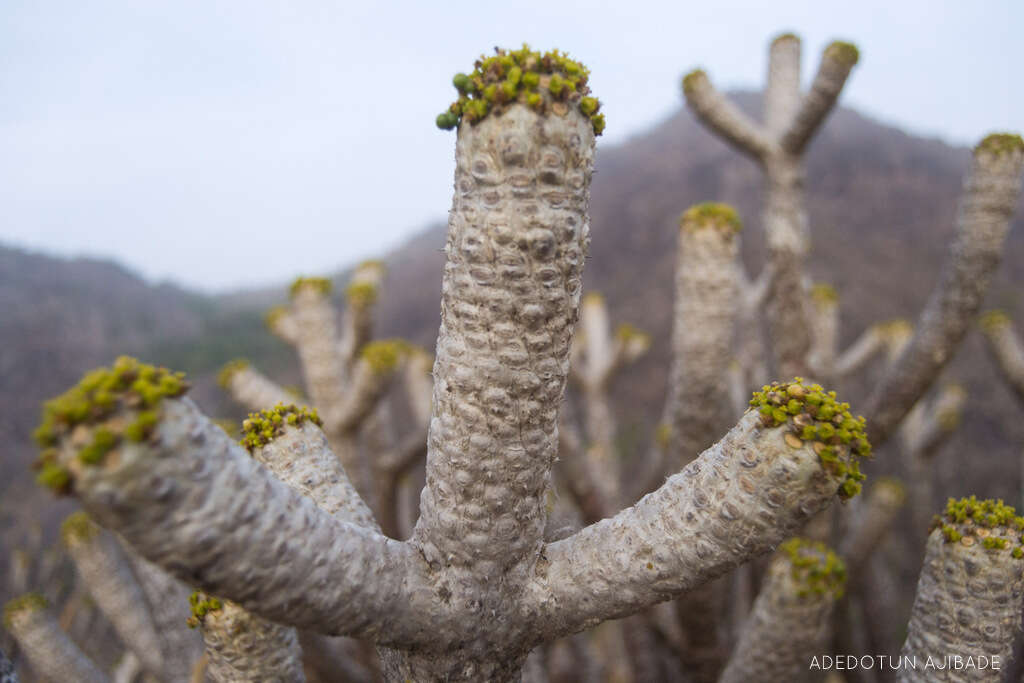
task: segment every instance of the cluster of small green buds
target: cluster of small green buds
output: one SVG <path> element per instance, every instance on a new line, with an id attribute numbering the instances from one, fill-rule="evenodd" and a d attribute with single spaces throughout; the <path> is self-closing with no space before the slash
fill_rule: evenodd
<path id="1" fill-rule="evenodd" d="M 797 595 L 801 598 L 830 594 L 837 598 L 842 597 L 847 576 L 845 564 L 834 552 L 821 543 L 799 538 L 794 538 L 780 545 L 779 552 L 787 558 L 792 568 L 792 578 L 799 587 Z"/>
<path id="2" fill-rule="evenodd" d="M 332 286 L 331 280 L 327 278 L 317 277 L 298 277 L 291 285 L 289 289 L 289 295 L 293 298 L 301 291 L 309 289 L 325 295 L 330 293 Z"/>
<path id="3" fill-rule="evenodd" d="M 1010 324 L 1010 318 L 1004 311 L 998 310 L 990 310 L 980 316 L 979 321 L 980 326 L 984 332 L 990 332 L 995 331 Z"/>
<path id="4" fill-rule="evenodd" d="M 826 47 L 824 55 L 828 58 L 833 59 L 851 67 L 859 62 L 859 49 L 853 43 L 841 41 L 835 41 Z"/>
<path id="5" fill-rule="evenodd" d="M 304 407 L 298 407 L 294 404 L 279 404 L 273 408 L 249 414 L 242 424 L 242 431 L 244 435 L 240 443 L 248 449 L 250 453 L 263 446 L 282 434 L 287 426 L 299 427 L 307 420 L 318 426 L 322 426 L 322 421 L 316 410 Z"/>
<path id="6" fill-rule="evenodd" d="M 680 218 L 680 228 L 691 231 L 708 227 L 712 227 L 732 233 L 739 232 L 742 228 L 742 222 L 736 209 L 727 204 L 714 202 L 703 202 L 695 205 L 686 210 Z"/>
<path id="7" fill-rule="evenodd" d="M 20 596 L 9 601 L 5 604 L 3 612 L 3 621 L 6 628 L 10 629 L 12 621 L 19 613 L 26 611 L 33 611 L 45 609 L 50 605 L 44 596 L 38 593 L 29 593 Z"/>
<path id="8" fill-rule="evenodd" d="M 111 367 L 97 369 L 85 374 L 78 384 L 63 394 L 45 403 L 41 422 L 34 433 L 34 438 L 43 450 L 34 466 L 40 471 L 36 481 L 60 493 L 66 493 L 70 486 L 70 473 L 59 461 L 57 446 L 75 430 L 74 445 L 79 462 L 88 465 L 97 465 L 124 441 L 141 442 L 149 438 L 157 424 L 159 403 L 165 398 L 179 397 L 189 389 L 183 374 L 146 364 L 129 357 L 119 357 Z"/>
<path id="9" fill-rule="evenodd" d="M 100 528 L 84 511 L 78 511 L 68 516 L 61 525 L 61 537 L 65 545 L 78 540 L 87 541 L 93 539 L 99 534 Z"/>
<path id="10" fill-rule="evenodd" d="M 362 347 L 359 354 L 361 359 L 366 362 L 373 371 L 378 374 L 385 374 L 395 369 L 402 358 L 411 348 L 409 343 L 401 339 L 385 339 L 370 342 Z"/>
<path id="11" fill-rule="evenodd" d="M 840 480 L 838 493 L 841 498 L 848 499 L 858 494 L 865 476 L 859 470 L 859 458 L 870 457 L 871 447 L 865 433 L 865 419 L 859 416 L 854 419 L 849 410 L 849 404 L 839 402 L 834 391 L 826 391 L 819 385 L 804 386 L 802 379 L 798 377 L 788 383 L 773 382 L 754 394 L 749 405 L 759 412 L 763 426 L 769 427 L 784 426 L 787 430 L 785 437 L 786 443 L 796 449 L 810 442 L 825 471 Z"/>
<path id="12" fill-rule="evenodd" d="M 242 359 L 235 359 L 224 365 L 220 370 L 217 377 L 217 381 L 220 386 L 224 388 L 228 388 L 232 380 L 236 374 L 251 367 L 249 361 Z"/>
<path id="13" fill-rule="evenodd" d="M 975 153 L 984 152 L 998 156 L 1011 153 L 1024 151 L 1024 139 L 1019 134 L 1007 133 L 993 133 L 981 140 L 975 148 Z"/>
<path id="14" fill-rule="evenodd" d="M 187 621 L 187 625 L 191 628 L 196 628 L 201 625 L 204 619 L 209 612 L 222 609 L 223 605 L 222 601 L 215 597 L 209 596 L 202 592 L 197 590 L 190 595 L 189 601 L 191 609 L 191 614 Z"/>
<path id="15" fill-rule="evenodd" d="M 542 53 L 531 50 L 525 43 L 520 50 L 505 50 L 496 48 L 494 57 L 481 56 L 474 64 L 474 70 L 471 74 L 458 73 L 453 78 L 453 84 L 459 94 L 458 99 L 437 117 L 436 123 L 439 128 L 450 130 L 463 121 L 476 124 L 492 113 L 501 113 L 505 107 L 519 103 L 541 113 L 550 112 L 564 117 L 573 106 L 590 120 L 595 135 L 601 135 L 605 126 L 605 116 L 599 112 L 601 104 L 590 92 L 588 85 L 589 69 L 557 50 Z"/>
<path id="16" fill-rule="evenodd" d="M 838 303 L 838 293 L 834 287 L 825 283 L 816 283 L 811 288 L 811 298 L 813 302 L 819 305 L 833 305 Z"/>
<path id="17" fill-rule="evenodd" d="M 988 550 L 1000 551 L 1009 550 L 1013 558 L 1020 559 L 1024 558 L 1024 517 L 1018 516 L 1014 508 L 1005 504 L 1002 500 L 988 499 L 980 501 L 974 496 L 957 500 L 952 498 L 948 499 L 945 509 L 933 519 L 931 531 L 940 530 L 946 543 L 958 543 L 967 547 L 978 545 Z"/>
<path id="18" fill-rule="evenodd" d="M 347 286 L 345 292 L 347 301 L 351 307 L 363 309 L 375 303 L 378 295 L 378 287 L 375 283 L 367 282 L 353 282 Z"/>

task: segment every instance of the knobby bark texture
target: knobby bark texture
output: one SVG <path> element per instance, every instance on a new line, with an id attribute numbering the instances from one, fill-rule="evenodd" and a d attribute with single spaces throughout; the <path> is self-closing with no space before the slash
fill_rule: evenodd
<path id="1" fill-rule="evenodd" d="M 707 203 L 691 207 L 681 217 L 678 238 L 672 342 L 672 365 L 663 421 L 670 430 L 664 450 L 663 476 L 669 476 L 683 468 L 714 442 L 730 423 L 732 410 L 726 378 L 731 357 L 730 350 L 741 302 L 738 278 L 738 264 L 740 220 L 735 210 L 726 205 Z M 715 581 L 682 597 L 675 607 L 682 633 L 679 651 L 680 661 L 697 682 L 713 681 L 721 670 L 726 655 L 720 616 L 724 610 L 726 585 L 724 581 Z"/>
<path id="2" fill-rule="evenodd" d="M 783 545 L 778 556 L 770 566 L 749 618 L 734 652 L 720 680 L 724 683 L 743 683 L 814 680 L 817 673 L 808 666 L 810 656 L 826 652 L 831 632 L 831 617 L 837 600 L 842 594 L 846 576 L 843 562 L 822 544 L 795 539 Z"/>
<path id="3" fill-rule="evenodd" d="M 1021 612 L 1024 605 L 1024 559 L 1020 538 L 1024 519 L 1015 516 L 1012 509 L 993 502 L 966 499 L 950 502 L 936 529 L 930 534 L 902 655 L 915 658 L 917 668 L 903 667 L 896 677 L 901 681 L 943 681 L 964 680 L 969 676 L 987 680 L 999 674 L 987 667 L 966 672 L 955 667 L 937 668 L 947 662 L 947 657 L 998 657 L 1003 668 L 1010 658 L 1014 641 L 1021 629 Z M 930 668 L 924 666 L 930 657 L 936 665 Z"/>
<path id="4" fill-rule="evenodd" d="M 63 541 L 73 560 L 78 573 L 96 604 L 113 625 L 123 643 L 138 656 L 144 668 L 154 676 L 162 677 L 164 670 L 162 639 L 155 626 L 144 591 L 136 579 L 127 555 L 113 536 L 93 523 L 85 513 L 77 513 L 66 520 L 62 529 Z"/>
<path id="5" fill-rule="evenodd" d="M 868 402 L 867 411 L 873 441 L 880 444 L 895 430 L 899 422 L 924 394 L 952 356 L 980 308 L 991 276 L 1000 262 L 1004 242 L 1019 194 L 1024 153 L 1024 144 L 1019 136 L 998 134 L 987 137 L 975 148 L 958 215 L 955 240 L 943 274 L 922 312 L 911 341 L 877 386 Z"/>
<path id="6" fill-rule="evenodd" d="M 5 606 L 4 625 L 16 639 L 21 650 L 36 672 L 53 681 L 80 681 L 84 683 L 110 683 L 110 679 L 85 655 L 60 627 L 55 616 L 47 606 L 45 600 L 40 596 L 30 594 Z"/>
<path id="7" fill-rule="evenodd" d="M 302 653 L 295 629 L 261 619 L 231 602 L 213 602 L 207 597 L 196 594 L 196 606 L 207 605 L 201 618 L 201 629 L 209 659 L 207 674 L 215 683 L 246 683 L 254 681 L 284 681 L 304 683 L 305 679 L 302 663 Z"/>

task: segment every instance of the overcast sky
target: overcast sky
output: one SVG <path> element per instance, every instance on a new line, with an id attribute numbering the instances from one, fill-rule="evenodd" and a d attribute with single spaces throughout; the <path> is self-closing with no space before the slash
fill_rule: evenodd
<path id="1" fill-rule="evenodd" d="M 431 221 L 442 220 L 450 207 L 455 133 L 436 130 L 433 119 L 454 98 L 450 77 L 494 46 L 560 47 L 592 68 L 591 88 L 603 102 L 609 125 L 598 145 L 617 145 L 681 108 L 679 77 L 701 65 L 721 89 L 762 87 L 769 39 L 787 29 L 804 38 L 804 80 L 809 82 L 824 46 L 835 37 L 854 41 L 862 55 L 841 102 L 913 132 L 968 146 L 991 130 L 1024 130 L 1024 92 L 1019 71 L 1024 62 L 1024 4 L 1021 0 L 842 2 L 775 0 L 771 2 L 488 2 L 423 2 L 147 0 L 1 0 L 0 5 L 0 243 L 57 253 L 110 256 L 153 280 L 168 279 L 206 292 L 282 282 L 299 274 L 327 273 L 357 260 L 382 254 Z"/>

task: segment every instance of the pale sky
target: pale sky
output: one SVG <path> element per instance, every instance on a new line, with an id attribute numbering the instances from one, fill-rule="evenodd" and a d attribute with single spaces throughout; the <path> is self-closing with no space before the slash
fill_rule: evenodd
<path id="1" fill-rule="evenodd" d="M 496 46 L 563 49 L 592 68 L 591 87 L 602 101 L 609 125 L 598 145 L 615 145 L 671 115 L 682 106 L 678 79 L 691 68 L 705 67 L 717 87 L 758 89 L 763 85 L 768 41 L 788 29 L 804 38 L 804 83 L 810 82 L 823 46 L 837 37 L 858 43 L 862 59 L 845 89 L 841 103 L 914 133 L 968 146 L 992 130 L 1024 131 L 1024 91 L 1019 70 L 1024 63 L 1024 3 L 1019 0 L 842 2 L 787 0 L 744 2 L 439 2 L 140 0 L 1 0 L 0 5 L 0 243 L 64 255 L 86 254 L 116 259 L 153 281 L 167 279 L 204 292 L 279 283 L 301 274 L 328 273 L 360 259 L 381 255 L 430 222 L 445 219 L 451 198 L 455 133 L 436 130 L 434 119 L 455 96 L 450 77 Z"/>

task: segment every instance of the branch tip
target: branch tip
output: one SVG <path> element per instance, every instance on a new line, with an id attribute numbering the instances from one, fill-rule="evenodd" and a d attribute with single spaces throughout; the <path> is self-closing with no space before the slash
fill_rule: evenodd
<path id="1" fill-rule="evenodd" d="M 849 404 L 837 402 L 835 391 L 826 391 L 818 384 L 806 386 L 799 377 L 787 383 L 774 382 L 754 393 L 749 405 L 760 414 L 762 425 L 766 427 L 786 426 L 786 441 L 792 448 L 799 448 L 807 441 L 811 441 L 825 471 L 842 481 L 837 494 L 844 499 L 852 498 L 860 492 L 865 475 L 859 471 L 859 458 L 870 457 L 871 447 L 866 436 L 864 417 L 854 418 L 849 411 Z"/>
<path id="2" fill-rule="evenodd" d="M 974 154 L 988 153 L 998 156 L 1015 152 L 1020 152 L 1024 151 L 1024 139 L 1019 134 L 1011 133 L 992 133 L 982 139 L 974 149 Z"/>
<path id="3" fill-rule="evenodd" d="M 841 41 L 834 41 L 828 45 L 825 51 L 825 57 L 835 60 L 843 64 L 851 67 L 857 64 L 860 56 L 858 47 L 853 43 Z"/>
<path id="4" fill-rule="evenodd" d="M 736 209 L 726 203 L 704 202 L 691 207 L 684 212 L 680 219 L 680 227 L 691 231 L 707 227 L 711 227 L 730 232 L 739 232 L 742 228 L 742 222 Z"/>
<path id="5" fill-rule="evenodd" d="M 492 113 L 500 114 L 510 106 L 518 103 L 542 114 L 551 113 L 564 117 L 572 106 L 590 120 L 595 135 L 601 135 L 605 126 L 604 114 L 598 112 L 602 103 L 591 95 L 588 85 L 589 69 L 558 50 L 541 53 L 524 44 L 520 50 L 508 50 L 496 48 L 493 57 L 481 56 L 474 64 L 474 70 L 471 74 L 457 73 L 451 81 L 459 94 L 457 99 L 435 119 L 440 129 L 450 130 L 465 122 L 475 125 Z"/>
<path id="6" fill-rule="evenodd" d="M 273 408 L 258 412 L 250 413 L 247 419 L 242 424 L 243 437 L 240 442 L 251 454 L 256 449 L 266 445 L 276 437 L 281 435 L 288 426 L 297 427 L 308 421 L 318 426 L 322 426 L 322 421 L 315 409 L 310 409 L 304 406 L 300 408 L 293 404 L 279 404 Z"/>

